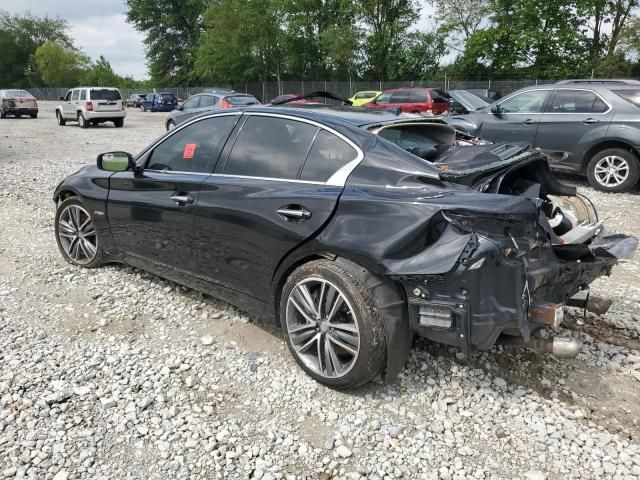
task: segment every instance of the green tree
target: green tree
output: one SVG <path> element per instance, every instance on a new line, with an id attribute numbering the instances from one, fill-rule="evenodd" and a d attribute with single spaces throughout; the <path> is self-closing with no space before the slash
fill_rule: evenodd
<path id="1" fill-rule="evenodd" d="M 147 56 L 151 77 L 157 84 L 172 85 L 182 85 L 194 80 L 193 74 L 196 50 L 203 27 L 203 14 L 209 5 L 216 3 L 212 0 L 125 0 L 129 9 L 127 13 L 127 20 L 146 35 L 144 42 L 147 47 Z M 245 21 L 241 16 L 235 19 L 240 25 Z"/>
<path id="2" fill-rule="evenodd" d="M 385 80 L 389 78 L 391 61 L 398 54 L 402 47 L 402 43 L 406 30 L 418 19 L 417 4 L 412 0 L 361 0 L 360 5 L 360 15 L 365 25 L 367 36 L 365 43 L 365 48 L 369 70 L 369 75 L 376 80 Z"/>
<path id="3" fill-rule="evenodd" d="M 278 8 L 280 2 L 260 0 L 222 0 L 219 4 L 212 6 L 205 12 L 203 22 L 205 30 L 200 39 L 195 64 L 195 76 L 200 77 L 203 81 L 229 83 L 241 81 L 278 79 L 282 76 L 283 56 L 283 33 L 280 27 L 281 13 Z"/>
<path id="4" fill-rule="evenodd" d="M 22 15 L 14 15 L 0 11 L 0 49 L 2 53 L 0 75 L 0 84 L 7 86 L 18 87 L 31 86 L 40 84 L 41 80 L 38 76 L 34 61 L 34 55 L 37 48 L 47 42 L 55 42 L 69 48 L 72 48 L 72 41 L 68 33 L 69 26 L 65 19 L 46 17 L 37 17 L 28 12 Z"/>
<path id="5" fill-rule="evenodd" d="M 429 80 L 434 78 L 437 74 L 440 68 L 440 61 L 447 54 L 446 39 L 446 34 L 442 31 L 435 31 L 431 32 L 411 32 L 404 37 L 399 55 L 393 61 L 390 72 L 392 78 L 401 79 L 414 79 Z"/>
<path id="6" fill-rule="evenodd" d="M 46 85 L 58 87 L 78 85 L 85 77 L 90 66 L 90 59 L 85 55 L 69 46 L 49 41 L 38 47 L 35 53 L 35 62 L 38 72 Z"/>
<path id="7" fill-rule="evenodd" d="M 110 63 L 105 57 L 101 55 L 96 63 L 90 67 L 86 74 L 85 81 L 86 84 L 98 86 L 122 86 L 125 80 L 114 72 Z"/>
<path id="8" fill-rule="evenodd" d="M 458 48 L 460 39 L 463 43 L 479 29 L 482 24 L 487 22 L 491 9 L 491 4 L 490 0 L 430 0 L 431 5 L 433 6 L 435 11 L 433 16 L 439 31 L 446 34 L 452 41 L 452 45 Z"/>

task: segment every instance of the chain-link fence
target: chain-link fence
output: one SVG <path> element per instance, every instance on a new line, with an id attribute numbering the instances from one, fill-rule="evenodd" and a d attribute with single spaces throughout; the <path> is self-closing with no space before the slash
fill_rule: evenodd
<path id="1" fill-rule="evenodd" d="M 358 91 L 367 90 L 385 90 L 401 87 L 432 87 L 446 90 L 463 89 L 470 90 L 486 96 L 497 97 L 503 96 L 524 87 L 541 83 L 552 83 L 552 80 L 525 79 L 521 80 L 497 80 L 475 81 L 452 79 L 444 80 L 419 80 L 374 82 L 366 81 L 294 81 L 238 83 L 215 85 L 220 88 L 230 88 L 238 92 L 249 93 L 266 103 L 281 94 L 304 94 L 319 90 L 328 91 L 344 97 L 349 97 Z M 186 99 L 211 87 L 157 87 L 152 90 L 156 92 L 165 92 L 172 93 L 181 99 Z M 69 88 L 48 88 L 30 88 L 29 90 L 38 100 L 57 100 L 65 95 Z M 120 89 L 122 96 L 126 98 L 135 93 L 142 94 L 150 93 L 140 89 Z"/>

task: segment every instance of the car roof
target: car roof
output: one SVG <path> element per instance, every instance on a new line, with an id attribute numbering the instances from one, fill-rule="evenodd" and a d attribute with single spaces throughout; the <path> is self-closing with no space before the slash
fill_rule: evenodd
<path id="1" fill-rule="evenodd" d="M 397 87 L 399 88 L 394 88 L 385 90 L 384 92 L 397 91 L 401 91 L 422 90 L 432 90 L 439 89 L 436 87 Z"/>
<path id="2" fill-rule="evenodd" d="M 632 79 L 568 79 L 556 82 L 556 84 L 578 84 L 611 85 L 640 85 L 640 81 Z"/>

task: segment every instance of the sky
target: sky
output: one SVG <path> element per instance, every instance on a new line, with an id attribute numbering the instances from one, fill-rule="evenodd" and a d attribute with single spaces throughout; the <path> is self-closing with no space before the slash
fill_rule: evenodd
<path id="1" fill-rule="evenodd" d="M 70 33 L 75 45 L 94 60 L 103 55 L 111 64 L 115 72 L 121 75 L 129 75 L 139 80 L 145 79 L 148 75 L 145 60 L 145 49 L 143 43 L 144 36 L 135 30 L 133 26 L 126 22 L 124 12 L 127 10 L 123 0 L 1 0 L 0 8 L 12 14 L 21 14 L 28 10 L 36 16 L 62 17 L 68 21 L 71 27 Z"/>
<path id="2" fill-rule="evenodd" d="M 126 8 L 124 0 L 1 0 L 0 8 L 12 14 L 21 14 L 28 10 L 36 16 L 62 17 L 68 21 L 71 27 L 71 34 L 75 45 L 95 61 L 102 54 L 110 62 L 116 74 L 131 76 L 139 81 L 148 77 L 145 57 L 144 36 L 131 25 L 126 23 L 125 14 Z M 428 2 L 424 2 L 420 20 L 414 28 L 427 29 L 431 24 L 429 17 L 433 12 Z"/>

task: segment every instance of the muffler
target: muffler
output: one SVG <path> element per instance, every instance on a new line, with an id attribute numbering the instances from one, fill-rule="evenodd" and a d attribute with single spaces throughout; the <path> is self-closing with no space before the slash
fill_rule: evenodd
<path id="1" fill-rule="evenodd" d="M 581 298 L 571 297 L 566 303 L 567 306 L 581 308 L 598 315 L 603 315 L 607 313 L 613 302 L 611 299 L 602 298 L 594 295 L 589 295 L 585 298 Z"/>
<path id="2" fill-rule="evenodd" d="M 522 337 L 510 336 L 501 336 L 498 343 L 504 345 L 511 345 L 524 347 L 539 351 L 548 352 L 559 358 L 575 358 L 581 350 L 583 342 L 575 338 L 555 336 L 551 338 L 544 338 L 536 337 L 527 342 Z"/>

